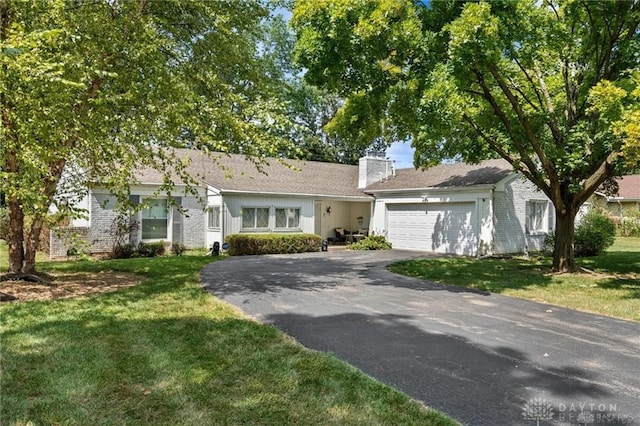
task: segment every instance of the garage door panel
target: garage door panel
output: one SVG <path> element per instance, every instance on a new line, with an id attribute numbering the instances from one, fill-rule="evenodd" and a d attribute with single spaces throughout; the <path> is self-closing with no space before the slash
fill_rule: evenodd
<path id="1" fill-rule="evenodd" d="M 477 242 L 475 203 L 433 203 L 429 204 L 408 204 L 388 205 L 388 238 L 395 248 L 424 250 L 439 253 L 452 253 L 470 255 L 475 255 Z"/>

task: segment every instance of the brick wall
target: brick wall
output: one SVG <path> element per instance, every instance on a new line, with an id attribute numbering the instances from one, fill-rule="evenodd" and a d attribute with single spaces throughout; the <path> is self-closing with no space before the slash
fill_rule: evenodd
<path id="1" fill-rule="evenodd" d="M 186 247 L 191 248 L 201 248 L 206 246 L 206 217 L 203 206 L 198 201 L 195 197 L 184 197 L 182 201 L 183 208 L 187 209 L 186 216 L 182 218 L 183 223 L 182 238 Z"/>
<path id="2" fill-rule="evenodd" d="M 90 237 L 90 229 L 87 227 L 67 227 L 63 228 L 57 228 L 50 231 L 50 251 L 49 253 L 51 258 L 62 257 L 67 256 L 67 251 L 72 247 L 77 249 L 79 253 L 85 251 L 90 251 L 91 242 Z"/>

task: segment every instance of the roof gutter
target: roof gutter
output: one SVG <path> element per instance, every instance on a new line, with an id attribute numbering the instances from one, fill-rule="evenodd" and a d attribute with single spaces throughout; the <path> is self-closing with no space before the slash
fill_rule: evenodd
<path id="1" fill-rule="evenodd" d="M 478 184 L 480 185 L 463 186 L 441 187 L 412 188 L 380 189 L 382 190 L 369 190 L 364 193 L 371 194 L 388 194 L 395 193 L 418 192 L 433 192 L 437 193 L 448 192 L 482 191 L 495 189 L 495 184 Z"/>
<path id="2" fill-rule="evenodd" d="M 323 194 L 303 193 L 294 193 L 272 192 L 265 191 L 265 192 L 248 191 L 238 190 L 227 190 L 218 188 L 222 195 L 244 195 L 267 196 L 283 196 L 304 197 L 325 198 L 334 200 L 355 201 L 372 201 L 372 197 L 366 194 L 361 196 L 355 195 L 351 196 L 347 195 Z"/>

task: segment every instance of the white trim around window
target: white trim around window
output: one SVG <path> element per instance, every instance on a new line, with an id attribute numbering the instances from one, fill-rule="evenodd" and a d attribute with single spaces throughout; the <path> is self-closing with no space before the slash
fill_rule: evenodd
<path id="1" fill-rule="evenodd" d="M 275 208 L 275 230 L 300 230 L 300 216 L 301 208 Z"/>
<path id="2" fill-rule="evenodd" d="M 269 230 L 270 214 L 270 207 L 242 207 L 241 212 L 241 229 L 246 230 Z"/>
<path id="3" fill-rule="evenodd" d="M 140 241 L 150 242 L 157 241 L 171 241 L 172 219 L 171 210 L 169 204 L 168 199 L 164 198 L 152 198 L 142 199 L 141 196 L 141 201 L 146 201 L 150 205 L 140 210 Z"/>
<path id="4" fill-rule="evenodd" d="M 532 235 L 546 234 L 550 231 L 549 220 L 549 212 L 548 214 L 549 202 L 546 200 L 529 200 L 526 204 L 526 228 L 527 234 Z"/>
<path id="5" fill-rule="evenodd" d="M 209 206 L 207 209 L 207 225 L 208 229 L 220 229 L 221 225 L 221 210 L 220 206 Z"/>

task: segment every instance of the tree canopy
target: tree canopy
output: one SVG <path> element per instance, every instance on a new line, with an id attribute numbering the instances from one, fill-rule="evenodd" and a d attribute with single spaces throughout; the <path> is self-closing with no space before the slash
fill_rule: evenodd
<path id="1" fill-rule="evenodd" d="M 554 254 L 554 270 L 565 271 L 576 270 L 572 241 L 575 216 L 581 205 L 607 180 L 637 166 L 640 156 L 640 30 L 640 3 L 636 1 L 597 2 L 570 0 L 467 2 L 449 0 L 424 2 L 405 0 L 297 0 L 292 23 L 297 35 L 296 60 L 307 69 L 306 78 L 310 83 L 337 91 L 347 100 L 332 124 L 344 138 L 355 140 L 381 137 L 390 140 L 411 140 L 416 150 L 414 161 L 415 167 L 428 167 L 450 158 L 473 162 L 492 157 L 503 157 L 552 200 L 556 213 L 556 244 Z"/>
<path id="2" fill-rule="evenodd" d="M 51 203 L 61 211 L 69 210 L 69 200 L 90 183 L 98 182 L 126 201 L 136 168 L 152 167 L 167 173 L 165 189 L 173 185 L 168 173 L 182 170 L 182 160 L 173 156 L 170 147 L 189 147 L 207 152 L 214 151 L 277 155 L 287 140 L 282 137 L 287 119 L 259 52 L 269 12 L 261 0 L 198 1 L 160 0 L 119 1 L 43 0 L 32 1 L 2 0 L 0 4 L 0 144 L 1 193 L 5 195 L 10 218 L 10 272 L 34 272 L 37 241 Z"/>
<path id="3" fill-rule="evenodd" d="M 264 44 L 263 55 L 268 73 L 272 81 L 280 84 L 279 96 L 285 106 L 286 114 L 292 124 L 288 129 L 285 136 L 291 141 L 292 145 L 287 151 L 282 153 L 285 157 L 317 161 L 357 164 L 358 160 L 368 150 L 383 150 L 385 146 L 381 139 L 369 140 L 349 141 L 342 137 L 329 124 L 344 102 L 342 97 L 326 89 L 314 86 L 304 81 L 303 76 L 304 70 L 292 60 L 295 43 L 295 37 L 284 17 L 276 15 L 266 22 L 267 39 Z M 283 6 L 289 8 L 291 2 L 286 1 Z"/>

